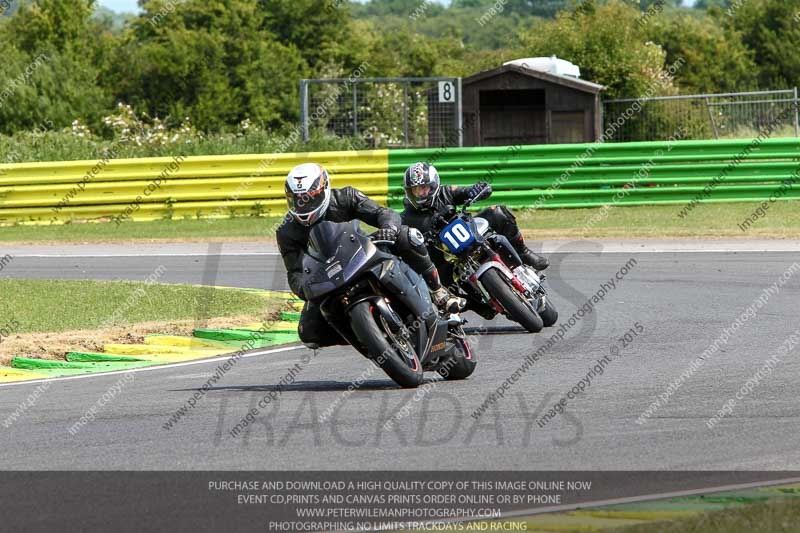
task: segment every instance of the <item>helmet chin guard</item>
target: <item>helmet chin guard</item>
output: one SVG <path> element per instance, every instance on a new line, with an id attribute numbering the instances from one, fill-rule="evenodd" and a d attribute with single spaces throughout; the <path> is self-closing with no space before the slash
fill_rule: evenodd
<path id="1" fill-rule="evenodd" d="M 440 189 L 440 178 L 438 172 L 434 166 L 424 162 L 417 162 L 408 167 L 404 175 L 404 184 L 405 196 L 414 207 L 418 209 L 428 209 L 432 208 Z"/>
<path id="2" fill-rule="evenodd" d="M 331 192 L 329 176 L 325 170 L 320 165 L 313 163 L 306 163 L 294 167 L 287 176 L 285 186 L 285 193 L 289 212 L 298 223 L 308 226 L 322 219 L 330 203 Z"/>

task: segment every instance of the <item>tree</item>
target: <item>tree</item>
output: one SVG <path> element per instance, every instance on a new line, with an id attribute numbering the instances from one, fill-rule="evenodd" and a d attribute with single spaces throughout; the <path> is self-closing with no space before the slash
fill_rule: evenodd
<path id="1" fill-rule="evenodd" d="M 7 25 L 13 41 L 24 50 L 30 52 L 46 49 L 54 49 L 60 52 L 71 51 L 86 53 L 88 41 L 86 35 L 93 28 L 89 21 L 94 8 L 95 0 L 38 0 L 38 2 L 22 4 Z"/>
<path id="2" fill-rule="evenodd" d="M 23 3 L 0 28 L 0 79 L 5 85 L 0 87 L 3 95 L 0 107 L 0 131 L 11 132 L 21 129 L 34 129 L 45 123 L 50 127 L 58 129 L 67 126 L 78 116 L 96 123 L 111 104 L 109 96 L 98 83 L 103 57 L 102 50 L 108 48 L 108 36 L 91 17 L 95 0 L 40 0 L 34 3 Z"/>
<path id="3" fill-rule="evenodd" d="M 584 8 L 559 13 L 554 20 L 541 22 L 521 36 L 524 48 L 528 56 L 557 56 L 577 64 L 581 69 L 582 77 L 607 86 L 604 93 L 606 98 L 637 97 L 647 93 L 651 95 L 668 93 L 672 90 L 670 82 L 664 71 L 666 54 L 660 46 L 645 39 L 642 27 L 638 22 L 641 15 L 638 9 L 617 0 L 611 0 L 607 3 L 597 6 L 584 4 Z"/>
<path id="4" fill-rule="evenodd" d="M 312 68 L 328 59 L 337 56 L 339 47 L 349 38 L 347 4 L 336 5 L 330 0 L 259 0 L 257 16 L 260 20 L 259 29 L 269 32 L 281 43 L 295 47 Z"/>
<path id="5" fill-rule="evenodd" d="M 686 61 L 676 77 L 676 83 L 690 92 L 699 92 L 704 93 L 741 91 L 753 89 L 757 83 L 757 66 L 753 59 L 753 53 L 742 43 L 740 32 L 730 29 L 726 30 L 708 15 L 696 16 L 684 13 L 666 13 L 647 24 L 647 35 L 653 41 L 658 43 L 667 52 L 667 63 L 672 64 L 682 58 Z"/>
<path id="6" fill-rule="evenodd" d="M 755 60 L 760 67 L 759 84 L 764 89 L 784 89 L 796 86 L 797 81 L 800 77 L 800 55 L 796 52 L 800 46 L 800 0 L 751 0 L 738 4 L 735 9 L 731 8 L 732 16 L 728 16 L 728 12 L 719 12 L 718 16 L 723 24 L 740 32 L 745 45 L 753 51 Z"/>
<path id="7" fill-rule="evenodd" d="M 265 28 L 264 15 L 257 0 L 191 0 L 176 5 L 157 0 L 144 3 L 144 12 L 127 32 L 109 81 L 116 90 L 118 98 L 149 114 L 178 122 L 188 117 L 201 129 L 209 131 L 224 129 L 247 118 L 259 124 L 276 127 L 298 117 L 297 81 L 307 75 L 308 66 L 295 46 L 278 42 L 272 32 Z"/>

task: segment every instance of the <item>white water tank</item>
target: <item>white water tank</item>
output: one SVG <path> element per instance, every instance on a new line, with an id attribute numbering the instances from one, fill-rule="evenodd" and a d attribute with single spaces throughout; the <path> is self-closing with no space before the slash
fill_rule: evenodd
<path id="1" fill-rule="evenodd" d="M 576 65 L 566 60 L 560 59 L 554 55 L 549 57 L 538 57 L 517 59 L 504 63 L 504 66 L 509 64 L 518 66 L 532 70 L 541 71 L 556 75 L 571 77 L 576 78 L 580 78 L 580 68 Z"/>

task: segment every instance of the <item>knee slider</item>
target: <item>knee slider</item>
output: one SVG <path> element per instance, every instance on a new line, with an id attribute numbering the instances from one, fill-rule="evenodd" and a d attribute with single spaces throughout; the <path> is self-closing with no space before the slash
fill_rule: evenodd
<path id="1" fill-rule="evenodd" d="M 514 215 L 504 204 L 499 206 L 493 206 L 499 216 L 508 219 L 512 221 L 517 221 Z"/>
<path id="2" fill-rule="evenodd" d="M 421 232 L 417 228 L 413 228 L 409 227 L 408 230 L 408 239 L 411 245 L 415 247 L 424 247 L 424 238 Z"/>

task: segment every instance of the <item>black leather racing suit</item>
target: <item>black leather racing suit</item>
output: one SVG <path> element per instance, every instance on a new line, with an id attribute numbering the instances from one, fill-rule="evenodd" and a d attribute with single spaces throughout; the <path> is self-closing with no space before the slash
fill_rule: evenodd
<path id="1" fill-rule="evenodd" d="M 448 206 L 459 206 L 464 204 L 469 198 L 470 187 L 447 186 L 442 185 L 433 206 L 429 209 L 423 210 L 418 209 L 411 204 L 408 199 L 404 199 L 404 210 L 401 214 L 402 223 L 426 233 L 432 230 L 434 214 Z M 493 230 L 509 239 L 513 244 L 521 240 L 521 234 L 517 225 L 515 216 L 504 206 L 494 205 L 481 210 L 476 216 L 486 219 Z M 429 250 L 430 256 L 440 275 L 443 283 L 446 287 L 453 283 L 452 267 L 444 258 L 443 254 L 438 248 L 431 246 Z"/>
<path id="2" fill-rule="evenodd" d="M 425 279 L 431 290 L 439 287 L 438 273 L 432 263 L 425 246 L 415 229 L 409 237 L 409 227 L 403 226 L 399 214 L 392 210 L 381 206 L 357 189 L 350 186 L 338 189 L 331 189 L 331 198 L 329 206 L 320 220 L 335 222 L 345 222 L 356 219 L 378 228 L 393 226 L 398 229 L 397 238 L 391 252 L 400 257 Z M 303 288 L 304 278 L 302 267 L 302 260 L 306 251 L 311 227 L 300 224 L 288 213 L 277 231 L 277 243 L 286 268 L 289 285 L 294 294 L 305 300 Z M 305 343 L 327 346 L 347 343 L 323 317 L 317 305 L 306 302 L 301 315 L 298 331 L 301 340 Z"/>

